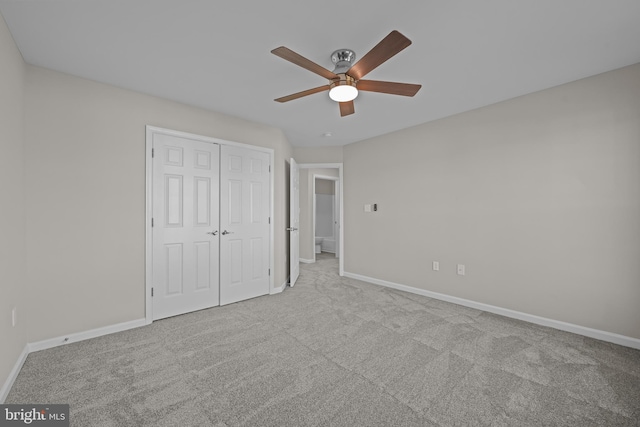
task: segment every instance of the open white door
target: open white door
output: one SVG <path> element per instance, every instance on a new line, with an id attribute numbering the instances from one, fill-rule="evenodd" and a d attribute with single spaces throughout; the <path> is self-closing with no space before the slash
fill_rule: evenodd
<path id="1" fill-rule="evenodd" d="M 219 146 L 215 144 L 158 133 L 153 136 L 153 235 L 153 285 L 152 289 L 153 303 L 153 320 L 160 319 L 219 305 L 218 265 L 219 259 L 219 235 L 218 231 L 219 199 L 218 195 L 219 181 Z"/>
<path id="2" fill-rule="evenodd" d="M 299 232 L 300 215 L 299 188 L 299 169 L 295 160 L 291 157 L 290 162 L 290 227 L 286 229 L 290 231 L 290 286 L 294 286 L 300 272 L 299 241 L 300 237 Z"/>
<path id="3" fill-rule="evenodd" d="M 270 257 L 270 157 L 268 153 L 241 147 L 221 145 L 220 197 L 220 304 L 223 305 L 255 297 L 269 293 Z"/>

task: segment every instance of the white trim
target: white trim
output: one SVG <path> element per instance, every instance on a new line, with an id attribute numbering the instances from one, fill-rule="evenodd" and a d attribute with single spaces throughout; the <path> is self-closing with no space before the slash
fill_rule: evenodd
<path id="1" fill-rule="evenodd" d="M 299 169 L 338 169 L 339 174 L 340 200 L 340 210 L 339 214 L 340 218 L 339 223 L 340 223 L 339 240 L 339 276 L 345 276 L 344 266 L 345 262 L 344 241 L 344 186 L 343 167 L 343 163 L 300 163 L 298 165 Z M 301 259 L 300 262 L 306 262 Z"/>
<path id="2" fill-rule="evenodd" d="M 448 295 L 425 290 L 353 273 L 345 272 L 345 276 L 354 279 L 382 286 L 400 290 L 460 305 L 540 325 L 616 344 L 636 349 L 640 349 L 640 339 L 630 337 L 560 321 L 504 308 Z"/>
<path id="3" fill-rule="evenodd" d="M 221 145 L 226 145 L 247 148 L 257 151 L 268 153 L 270 157 L 270 216 L 270 256 L 269 265 L 271 273 L 269 280 L 269 294 L 276 292 L 275 281 L 275 231 L 274 227 L 275 221 L 275 166 L 274 162 L 275 156 L 274 149 L 268 148 L 195 134 L 152 126 L 146 124 L 146 196 L 145 200 L 146 206 L 145 235 L 145 313 L 146 325 L 153 322 L 151 293 L 152 285 L 152 237 L 151 220 L 153 211 L 152 198 L 153 166 L 152 152 L 153 144 L 153 135 L 157 133 Z"/>
<path id="4" fill-rule="evenodd" d="M 153 320 L 152 309 L 152 300 L 150 297 L 152 286 L 152 261 L 153 246 L 151 220 L 153 215 L 152 194 L 153 189 L 152 185 L 153 181 L 153 160 L 152 156 L 153 142 L 153 133 L 158 129 L 151 126 L 146 126 L 146 143 L 145 166 L 145 179 L 146 183 L 145 204 L 145 316 L 146 324 L 151 324 Z"/>
<path id="5" fill-rule="evenodd" d="M 340 167 L 344 164 L 342 163 L 299 163 L 298 166 L 303 169 L 335 169 Z"/>
<path id="6" fill-rule="evenodd" d="M 10 373 L 7 379 L 0 390 L 0 404 L 4 402 L 11 388 L 22 368 L 27 357 L 30 353 L 84 340 L 98 337 L 135 328 L 147 325 L 146 318 L 135 320 L 85 331 L 62 336 L 54 338 L 26 344 L 23 350 Z"/>
<path id="7" fill-rule="evenodd" d="M 300 262 L 310 264 L 315 263 L 315 260 L 311 259 L 306 259 L 300 258 L 299 260 Z"/>
<path id="8" fill-rule="evenodd" d="M 112 325 L 85 331 L 61 336 L 28 344 L 29 353 L 37 351 L 44 350 L 75 342 L 81 341 L 106 335 L 148 325 L 145 318 L 135 320 Z"/>
<path id="9" fill-rule="evenodd" d="M 316 262 L 317 259 L 315 249 L 316 224 L 316 176 L 315 174 L 310 177 L 312 182 L 311 191 L 311 195 L 310 195 L 312 203 L 311 210 L 311 216 L 312 220 L 311 223 L 312 227 L 311 238 L 310 245 L 311 243 L 311 252 L 313 255 L 313 262 Z"/>
<path id="10" fill-rule="evenodd" d="M 267 149 L 270 157 L 269 163 L 270 173 L 270 208 L 269 213 L 270 221 L 270 227 L 269 236 L 270 240 L 269 245 L 270 259 L 269 264 L 270 268 L 269 285 L 270 293 L 276 290 L 275 283 L 275 277 L 276 273 L 275 266 L 275 192 L 275 154 L 273 149 Z"/>
<path id="11" fill-rule="evenodd" d="M 18 358 L 7 378 L 5 382 L 0 390 L 0 404 L 4 403 L 14 383 L 24 364 L 29 353 L 29 345 L 27 344 Z"/>
<path id="12" fill-rule="evenodd" d="M 345 273 L 344 268 L 345 253 L 344 248 L 344 185 L 343 168 L 341 163 L 339 169 L 339 193 L 340 201 L 339 220 L 339 224 L 340 228 L 339 233 L 338 251 L 339 255 L 339 275 L 343 277 Z"/>
<path id="13" fill-rule="evenodd" d="M 277 287 L 270 291 L 270 295 L 272 295 L 277 294 L 283 292 L 289 282 L 290 278 L 290 275 L 285 282 L 279 287 Z"/>

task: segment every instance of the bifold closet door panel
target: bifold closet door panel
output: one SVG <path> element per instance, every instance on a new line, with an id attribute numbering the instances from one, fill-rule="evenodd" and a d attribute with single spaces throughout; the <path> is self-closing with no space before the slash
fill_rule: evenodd
<path id="1" fill-rule="evenodd" d="M 219 305 L 219 209 L 220 145 L 158 133 L 153 136 L 153 245 L 153 320 L 159 319 Z"/>
<path id="2" fill-rule="evenodd" d="M 242 147 L 221 145 L 220 178 L 220 301 L 221 305 L 251 298 L 269 293 L 270 201 L 270 155 L 266 153 Z"/>

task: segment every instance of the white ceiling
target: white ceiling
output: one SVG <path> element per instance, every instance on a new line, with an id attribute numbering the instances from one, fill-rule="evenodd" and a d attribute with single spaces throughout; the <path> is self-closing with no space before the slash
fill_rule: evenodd
<path id="1" fill-rule="evenodd" d="M 640 0 L 328 0 L 320 1 L 286 0 L 250 1 L 176 0 L 0 0 L 0 9 L 26 62 L 82 77 L 271 125 L 282 129 L 294 146 L 342 145 L 458 113 L 617 68 L 640 62 Z M 355 103 L 356 114 L 340 118 L 337 104 L 324 92 L 282 104 L 272 99 L 327 83 L 325 79 L 269 53 L 281 44 L 321 65 L 333 70 L 329 55 L 338 48 L 352 48 L 359 59 L 394 28 L 413 40 L 413 44 L 366 76 L 370 79 L 423 84 L 415 98 L 361 92 Z M 333 137 L 323 137 L 329 131 Z"/>

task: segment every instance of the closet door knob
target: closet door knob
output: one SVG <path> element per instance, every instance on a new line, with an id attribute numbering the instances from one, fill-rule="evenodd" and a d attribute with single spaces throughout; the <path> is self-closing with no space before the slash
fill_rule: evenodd
<path id="1" fill-rule="evenodd" d="M 225 230 L 221 233 L 222 235 L 233 234 L 233 232 L 230 232 L 226 230 Z"/>
<path id="2" fill-rule="evenodd" d="M 214 236 L 217 235 L 218 231 L 217 230 L 212 232 L 207 232 L 207 234 L 214 235 Z"/>
<path id="3" fill-rule="evenodd" d="M 290 231 L 296 231 L 299 229 L 294 227 L 293 227 L 289 227 L 285 230 Z"/>

